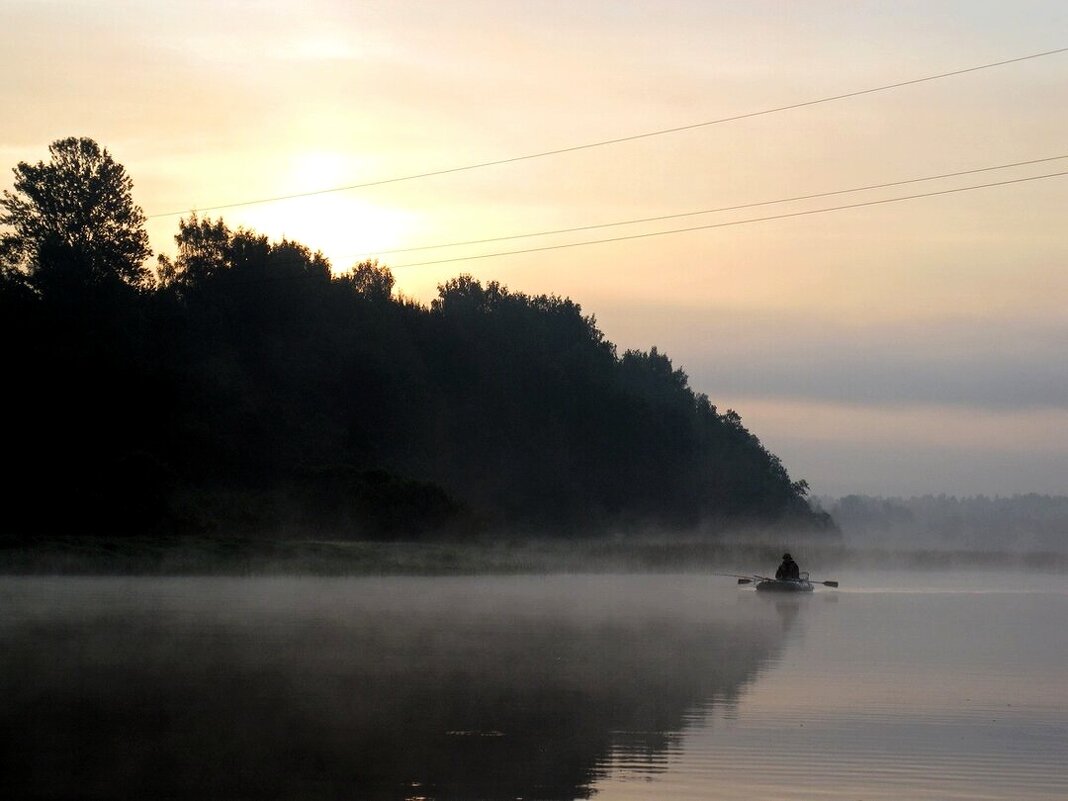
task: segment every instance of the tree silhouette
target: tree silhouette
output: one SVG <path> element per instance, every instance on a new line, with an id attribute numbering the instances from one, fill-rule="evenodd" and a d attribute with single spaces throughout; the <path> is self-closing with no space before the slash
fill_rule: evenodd
<path id="1" fill-rule="evenodd" d="M 187 286 L 202 283 L 228 266 L 232 234 L 221 218 L 213 222 L 210 218 L 199 219 L 195 212 L 188 217 L 179 219 L 179 231 L 174 237 L 179 250 L 174 260 L 162 253 L 158 258 L 157 277 L 161 287 L 176 284 Z"/>
<path id="2" fill-rule="evenodd" d="M 356 265 L 347 277 L 356 292 L 369 300 L 378 301 L 386 301 L 391 297 L 395 280 L 389 268 L 379 264 L 377 260 L 367 260 Z"/>
<path id="3" fill-rule="evenodd" d="M 567 535 L 666 527 L 781 521 L 830 529 L 833 524 L 807 507 L 805 482 L 795 480 L 731 410 L 721 414 L 656 347 L 619 354 L 577 302 L 554 295 L 529 295 L 464 274 L 443 283 L 429 307 L 395 295 L 390 268 L 368 260 L 337 276 L 321 253 L 194 214 L 179 221 L 175 256 L 159 258 L 155 281 L 147 281 L 144 217 L 130 199 L 131 181 L 107 153 L 85 138 L 53 143 L 51 163 L 17 166 L 15 191 L 4 193 L 2 221 L 11 228 L 0 241 L 0 337 L 10 343 L 6 377 L 18 391 L 0 395 L 0 431 L 15 474 L 0 490 L 7 518 L 17 530 L 260 532 L 296 530 L 346 537 L 409 538 L 468 533 L 483 526 Z M 45 497 L 60 486 L 64 504 Z M 58 398 L 77 398 L 55 414 Z"/>
<path id="4" fill-rule="evenodd" d="M 118 281 L 131 285 L 143 285 L 150 276 L 144 262 L 151 255 L 142 210 L 131 201 L 132 182 L 122 166 L 92 139 L 72 137 L 55 141 L 49 148 L 51 160 L 33 165 L 21 161 L 14 169 L 14 192 L 5 190 L 0 198 L 0 223 L 12 229 L 0 236 L 0 259 L 8 269 L 20 272 L 34 289 L 43 294 L 58 286 L 87 286 Z"/>

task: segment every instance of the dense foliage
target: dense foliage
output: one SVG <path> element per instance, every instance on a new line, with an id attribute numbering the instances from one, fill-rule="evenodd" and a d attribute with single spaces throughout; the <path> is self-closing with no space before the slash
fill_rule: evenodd
<path id="1" fill-rule="evenodd" d="M 72 137 L 54 142 L 49 149 L 51 160 L 33 165 L 23 162 L 14 168 L 14 192 L 4 191 L 0 199 L 0 224 L 11 228 L 0 236 L 0 264 L 19 270 L 27 282 L 52 296 L 64 291 L 76 293 L 92 285 L 114 279 L 136 284 L 149 278 L 143 262 L 151 255 L 142 212 L 131 200 L 132 180 L 110 154 L 91 139 Z"/>
<path id="2" fill-rule="evenodd" d="M 34 250 L 23 229 L 9 231 L 0 291 L 0 317 L 9 379 L 2 412 L 9 472 L 4 494 L 8 523 L 18 531 L 132 531 L 292 530 L 344 536 L 403 538 L 499 525 L 558 532 L 784 521 L 817 529 L 833 527 L 827 516 L 809 510 L 804 482 L 792 482 L 785 468 L 730 411 L 722 415 L 661 352 L 629 351 L 621 355 L 577 304 L 561 297 L 525 295 L 462 275 L 443 284 L 429 308 L 394 295 L 390 270 L 371 261 L 337 276 L 322 256 L 293 241 L 269 242 L 266 237 L 194 215 L 180 221 L 175 258 L 160 257 L 155 282 L 140 281 L 144 250 L 108 249 L 109 268 L 78 284 L 77 294 L 38 279 L 46 259 L 50 272 L 79 269 L 101 237 L 69 238 L 62 252 Z M 138 242 L 143 216 L 128 200 L 129 184 L 118 176 L 119 199 L 100 230 L 118 242 Z M 9 226 L 25 200 L 19 184 L 2 198 Z"/>

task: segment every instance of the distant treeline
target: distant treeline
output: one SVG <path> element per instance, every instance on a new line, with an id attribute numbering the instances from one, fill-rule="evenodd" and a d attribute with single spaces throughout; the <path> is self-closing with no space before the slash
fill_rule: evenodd
<path id="1" fill-rule="evenodd" d="M 576 302 L 556 296 L 530 296 L 462 275 L 443 284 L 429 307 L 395 295 L 390 270 L 372 261 L 336 276 L 324 257 L 293 241 L 270 242 L 262 235 L 191 214 L 179 223 L 176 255 L 149 267 L 143 214 L 130 200 L 131 181 L 91 139 L 68 139 L 51 145 L 52 162 L 16 166 L 14 190 L 0 199 L 0 324 L 5 345 L 4 442 L 9 470 L 3 485 L 5 526 L 16 533 L 277 532 L 386 539 L 468 533 L 496 525 L 557 532 L 787 523 L 817 531 L 835 531 L 830 516 L 810 509 L 806 490 L 732 412 L 720 413 L 657 348 L 619 353 Z"/>
<path id="2" fill-rule="evenodd" d="M 847 543 L 851 545 L 879 545 L 969 550 L 1023 550 L 1068 552 L 1068 497 L 1030 494 L 1005 497 L 974 496 L 961 498 L 943 495 L 901 498 L 852 495 L 839 498 L 815 498 L 814 502 L 829 512 L 840 526 Z"/>

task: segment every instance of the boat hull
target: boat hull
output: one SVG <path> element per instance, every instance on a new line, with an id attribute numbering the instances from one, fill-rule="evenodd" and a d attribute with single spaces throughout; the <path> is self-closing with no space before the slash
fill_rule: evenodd
<path id="1" fill-rule="evenodd" d="M 759 591 L 770 592 L 784 592 L 788 593 L 805 592 L 812 592 L 815 586 L 810 582 L 806 580 L 780 580 L 766 579 L 757 583 L 755 589 Z"/>

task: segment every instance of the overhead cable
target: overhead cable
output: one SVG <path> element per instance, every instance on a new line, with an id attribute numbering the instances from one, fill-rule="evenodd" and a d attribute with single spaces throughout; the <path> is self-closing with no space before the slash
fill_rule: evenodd
<path id="1" fill-rule="evenodd" d="M 216 205 L 195 209 L 189 209 L 147 215 L 148 219 L 177 216 L 195 212 L 209 212 L 309 197 L 414 180 L 501 165 L 617 144 L 707 127 L 817 105 L 960 75 L 1068 52 L 1067 47 L 1027 55 L 879 86 L 757 111 L 695 123 L 549 150 L 443 169 L 349 185 Z"/>
<path id="2" fill-rule="evenodd" d="M 728 227 L 804 216 L 905 201 L 1027 182 L 1068 175 L 1068 171 L 1054 173 L 912 195 L 861 202 L 845 205 L 800 211 L 762 217 L 708 224 L 683 228 L 641 233 L 601 239 L 542 246 L 516 250 L 496 252 L 394 265 L 393 269 L 425 266 L 539 252 L 591 245 L 647 238 L 694 231 Z"/>
<path id="3" fill-rule="evenodd" d="M 564 228 L 522 233 L 479 239 L 367 252 L 361 255 L 374 257 L 412 252 L 482 244 L 519 239 L 555 235 L 668 220 L 779 204 L 892 187 L 1036 164 L 1068 158 L 1068 154 L 922 177 L 824 192 L 708 209 Z"/>

